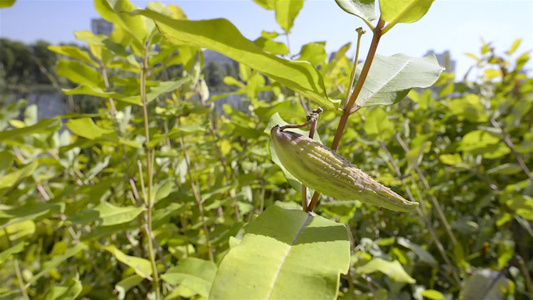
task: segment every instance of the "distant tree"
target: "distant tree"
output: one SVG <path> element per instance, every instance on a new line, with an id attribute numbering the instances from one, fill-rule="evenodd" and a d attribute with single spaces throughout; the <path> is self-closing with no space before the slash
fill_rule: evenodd
<path id="1" fill-rule="evenodd" d="M 225 85 L 223 81 L 224 77 L 226 76 L 226 72 L 224 68 L 220 66 L 220 64 L 214 60 L 209 62 L 207 66 L 205 67 L 204 71 L 206 75 L 206 81 L 209 88 L 213 91 L 220 91 L 224 90 Z"/>
<path id="2" fill-rule="evenodd" d="M 47 84 L 51 83 L 46 72 L 47 72 L 51 75 L 55 74 L 55 66 L 57 59 L 57 55 L 53 52 L 48 49 L 49 43 L 44 41 L 39 41 L 31 46 L 32 54 L 35 63 L 33 73 L 34 78 L 33 78 L 36 83 Z"/>

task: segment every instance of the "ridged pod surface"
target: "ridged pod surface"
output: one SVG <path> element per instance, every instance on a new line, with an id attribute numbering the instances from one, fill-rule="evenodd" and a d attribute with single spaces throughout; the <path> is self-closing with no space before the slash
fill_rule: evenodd
<path id="1" fill-rule="evenodd" d="M 412 202 L 405 199 L 388 188 L 379 183 L 332 150 L 303 135 L 288 131 L 281 131 L 279 126 L 274 126 L 271 131 L 271 141 L 279 159 L 286 169 L 306 186 L 328 196 L 341 200 L 356 200 L 396 211 L 412 211 L 418 206 L 418 202 Z"/>

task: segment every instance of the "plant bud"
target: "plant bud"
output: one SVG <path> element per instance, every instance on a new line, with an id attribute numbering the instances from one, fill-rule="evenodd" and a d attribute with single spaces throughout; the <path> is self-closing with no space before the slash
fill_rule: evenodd
<path id="1" fill-rule="evenodd" d="M 341 200 L 357 200 L 396 211 L 410 211 L 416 209 L 418 202 L 410 202 L 373 179 L 367 174 L 360 170 L 334 151 L 305 136 L 289 131 L 281 131 L 278 125 L 271 129 L 271 141 L 279 159 L 286 169 L 306 186 L 328 196 Z"/>

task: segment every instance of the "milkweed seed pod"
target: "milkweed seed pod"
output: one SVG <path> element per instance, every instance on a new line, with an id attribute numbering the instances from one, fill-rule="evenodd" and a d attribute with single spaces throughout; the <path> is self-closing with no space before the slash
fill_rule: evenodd
<path id="1" fill-rule="evenodd" d="M 410 211 L 416 209 L 418 202 L 412 202 L 405 199 L 388 188 L 379 183 L 332 150 L 303 135 L 288 131 L 281 131 L 279 126 L 274 126 L 271 131 L 271 141 L 279 159 L 286 169 L 306 186 L 328 196 L 341 200 L 356 200 L 396 211 Z"/>

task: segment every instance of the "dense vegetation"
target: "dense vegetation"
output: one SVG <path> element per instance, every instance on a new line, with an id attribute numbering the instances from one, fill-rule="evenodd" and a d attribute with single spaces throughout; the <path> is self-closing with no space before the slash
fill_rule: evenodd
<path id="1" fill-rule="evenodd" d="M 247 40 L 225 20 L 189 21 L 177 6 L 152 3 L 138 12 L 129 1 L 94 1 L 100 15 L 116 25 L 110 38 L 85 31 L 75 34 L 88 48 L 67 45 L 47 47 L 57 56 L 43 55 L 40 59 L 53 73 L 70 80 L 71 87 L 62 86 L 65 95 L 85 95 L 98 104 L 95 113 L 77 112 L 55 118 L 38 120 L 36 106 L 26 106 L 23 100 L 0 108 L 0 281 L 0 297 L 28 299 L 133 299 L 230 298 L 259 295 L 280 299 L 297 292 L 301 298 L 413 299 L 478 299 L 533 298 L 530 275 L 533 270 L 533 114 L 533 80 L 522 72 L 530 54 L 518 54 L 519 40 L 505 51 L 483 44 L 473 67 L 481 76 L 474 81 L 457 82 L 454 75 L 434 66 L 434 58 L 414 59 L 431 83 L 409 76 L 386 81 L 381 75 L 385 67 L 404 63 L 404 56 L 366 58 L 378 71 L 369 73 L 365 84 L 383 83 L 390 87 L 385 94 L 359 94 L 353 114 L 342 109 L 352 94 L 352 60 L 345 56 L 352 44 L 345 44 L 329 61 L 322 42 L 305 44 L 294 62 L 279 58 L 288 56 L 287 46 L 275 40 L 279 34 L 266 32 L 254 42 Z M 270 130 L 276 124 L 304 124 L 308 113 L 320 105 L 325 110 L 318 118 L 316 139 L 329 146 L 342 136 L 338 152 L 359 168 L 409 200 L 421 203 L 414 213 L 395 212 L 354 201 L 339 201 L 322 196 L 312 215 L 302 211 L 302 185 L 275 162 L 276 154 L 269 148 Z M 288 34 L 304 1 L 255 1 L 274 11 L 284 34 Z M 224 95 L 210 97 L 210 85 L 221 80 L 229 87 L 217 90 L 244 96 L 239 109 L 226 104 L 218 114 L 213 105 Z M 16 72 L 15 61 L 8 55 L 2 58 L 5 82 L 46 80 L 35 72 Z M 240 65 L 204 66 L 202 47 L 218 51 L 238 61 Z M 340 6 L 371 24 L 372 13 L 357 9 L 369 4 L 338 0 Z M 2 51 L 25 55 L 17 43 L 2 40 Z M 392 11 L 415 22 L 426 12 Z M 380 19 L 374 28 L 374 37 L 391 29 Z M 275 276 L 274 284 L 255 294 L 241 294 L 251 286 L 259 290 Z M 269 260 L 281 257 L 289 263 L 278 267 Z M 354 77 L 358 81 L 366 71 L 361 63 Z M 346 114 L 345 130 L 336 133 Z M 439 77 L 431 89 L 411 89 L 430 85 Z M 428 10 L 433 1 L 422 1 Z"/>

